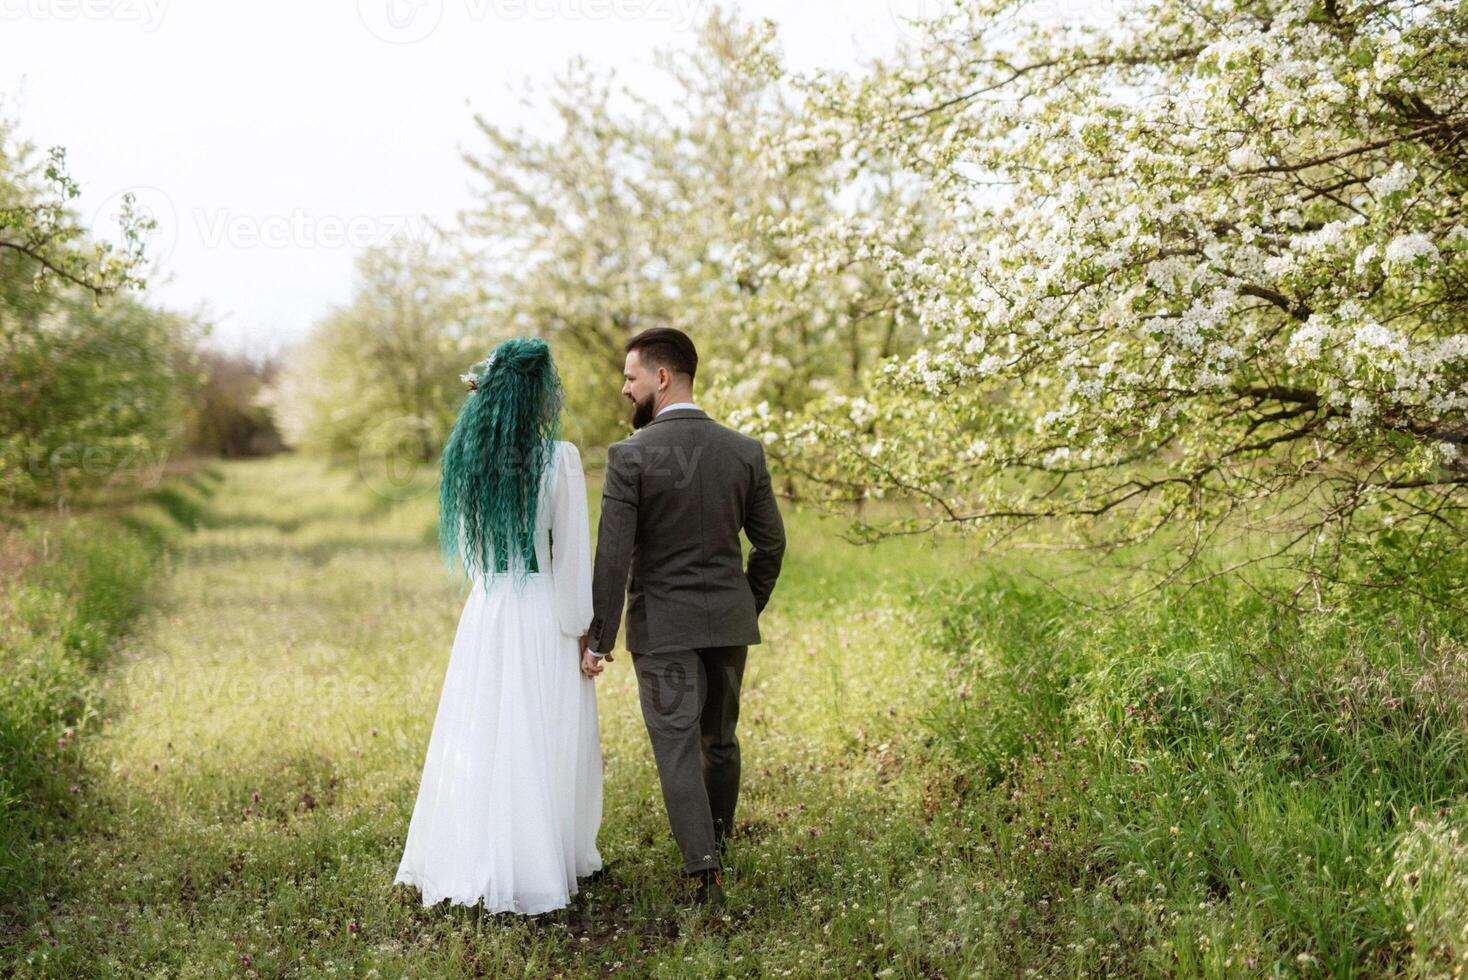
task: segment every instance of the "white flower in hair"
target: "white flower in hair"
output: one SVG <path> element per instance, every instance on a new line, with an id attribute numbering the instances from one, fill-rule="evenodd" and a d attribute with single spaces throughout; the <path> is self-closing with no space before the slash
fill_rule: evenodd
<path id="1" fill-rule="evenodd" d="M 479 380 L 483 375 L 472 371 L 460 375 L 461 382 L 465 383 L 469 391 L 473 391 L 477 390 Z M 496 352 L 492 352 L 484 362 L 484 372 L 487 373 L 489 369 L 493 364 L 496 356 Z"/>

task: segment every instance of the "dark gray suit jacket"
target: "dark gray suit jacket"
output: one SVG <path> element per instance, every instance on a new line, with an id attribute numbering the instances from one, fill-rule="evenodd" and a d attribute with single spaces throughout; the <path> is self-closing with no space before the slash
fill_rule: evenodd
<path id="1" fill-rule="evenodd" d="M 698 408 L 666 410 L 631 436 L 609 447 L 593 576 L 593 618 L 589 632 L 589 649 L 602 654 L 613 650 L 626 598 L 628 650 L 638 653 L 760 643 L 757 618 L 771 596 L 781 567 L 786 537 L 760 442 L 716 422 Z M 739 535 L 742 529 L 751 544 L 748 568 L 744 569 Z"/>

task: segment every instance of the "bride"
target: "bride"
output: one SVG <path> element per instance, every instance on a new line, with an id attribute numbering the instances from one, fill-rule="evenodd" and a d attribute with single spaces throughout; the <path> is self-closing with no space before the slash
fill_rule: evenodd
<path id="1" fill-rule="evenodd" d="M 563 392 L 548 346 L 541 340 L 516 338 L 497 345 L 481 373 L 464 376 L 470 390 L 443 453 L 439 533 L 441 552 L 451 571 L 456 553 L 473 583 L 456 632 L 395 884 L 418 887 L 425 908 L 442 900 L 495 912 L 535 914 L 565 907 L 584 877 L 604 867 L 596 842 L 602 814 L 602 766 L 594 678 L 603 668 L 586 651 L 586 634 L 592 614 L 589 525 L 582 465 L 575 445 L 558 439 Z"/>

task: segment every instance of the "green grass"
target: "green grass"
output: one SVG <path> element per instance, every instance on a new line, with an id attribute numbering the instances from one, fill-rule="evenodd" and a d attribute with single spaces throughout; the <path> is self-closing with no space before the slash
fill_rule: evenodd
<path id="1" fill-rule="evenodd" d="M 75 816 L 80 795 L 93 777 L 85 769 L 81 745 L 99 726 L 103 668 L 144 607 L 146 589 L 166 543 L 191 525 L 177 519 L 181 510 L 202 506 L 189 481 L 175 480 L 152 492 L 118 493 L 111 514 L 25 511 L 6 514 L 3 541 L 5 573 L 0 589 L 0 759 L 0 921 L 15 922 L 17 897 L 34 890 L 40 882 L 46 842 Z"/>
<path id="2" fill-rule="evenodd" d="M 414 893 L 392 885 L 463 595 L 438 563 L 428 483 L 385 494 L 303 458 L 225 463 L 206 505 L 157 500 L 196 527 L 173 546 L 147 612 L 106 667 L 102 724 L 73 747 L 88 776 L 65 831 L 44 850 L 44 882 L 21 895 L 0 950 L 0 972 L 22 976 L 263 975 L 989 976 L 994 975 L 1449 975 L 1467 948 L 1468 810 L 1468 660 L 1461 616 L 1387 597 L 1346 603 L 1331 618 L 1295 619 L 1241 588 L 1219 585 L 1105 614 L 1069 605 L 1026 573 L 1061 569 L 1057 558 L 996 560 L 961 541 L 896 540 L 865 548 L 841 542 L 831 522 L 787 509 L 788 562 L 747 669 L 740 725 L 744 778 L 723 916 L 678 910 L 684 887 L 627 661 L 620 656 L 598 682 L 606 779 L 601 848 L 617 872 L 583 891 L 569 913 L 526 920 L 419 906 Z"/>
<path id="3" fill-rule="evenodd" d="M 1095 614 L 1064 607 L 1036 586 L 999 573 L 933 596 L 933 643 L 955 656 L 958 691 L 932 718 L 938 754 L 955 774 L 951 809 L 977 846 L 970 868 L 978 879 L 1012 881 L 1024 908 L 985 957 L 993 970 L 1041 967 L 1047 972 L 1230 976 L 1273 972 L 1337 975 L 1452 975 L 1467 960 L 1468 836 L 1468 661 L 1463 614 L 1403 600 L 1357 599 L 1329 617 L 1297 617 L 1246 591 L 1218 584 L 1184 595 L 1166 594 L 1124 613 Z"/>
<path id="4" fill-rule="evenodd" d="M 727 919 L 676 910 L 686 888 L 664 813 L 628 660 L 619 658 L 598 683 L 607 774 L 602 850 L 619 868 L 560 922 L 474 921 L 462 908 L 421 909 L 411 893 L 391 888 L 463 594 L 444 572 L 433 546 L 434 502 L 427 492 L 388 507 L 349 472 L 330 472 L 305 459 L 223 464 L 227 478 L 176 553 L 145 622 L 119 658 L 108 687 L 106 731 L 84 743 L 87 765 L 99 778 L 86 792 L 78 828 L 52 849 L 46 889 L 34 895 L 8 968 L 23 975 L 67 976 L 100 972 L 235 973 L 244 961 L 261 974 L 335 971 L 430 976 L 479 971 L 687 973 L 717 961 L 737 972 L 859 970 L 890 961 L 899 943 L 919 962 L 961 967 L 959 933 L 921 935 L 897 922 L 914 887 L 948 899 L 940 881 L 955 858 L 951 843 L 928 839 L 919 815 L 925 774 L 904 767 L 903 745 L 920 730 L 913 716 L 937 676 L 924 673 L 906 596 L 936 558 L 928 547 L 870 552 L 834 540 L 813 516 L 791 514 L 792 560 L 747 671 L 741 728 L 746 772 L 739 816 L 747 831 L 730 862 Z M 915 860 L 930 869 L 926 885 L 913 878 Z M 941 560 L 958 570 L 962 556 L 950 550 Z"/>

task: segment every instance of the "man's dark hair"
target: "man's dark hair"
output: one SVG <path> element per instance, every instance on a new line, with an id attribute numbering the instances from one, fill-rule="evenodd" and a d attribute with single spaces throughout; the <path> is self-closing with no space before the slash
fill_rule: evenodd
<path id="1" fill-rule="evenodd" d="M 663 367 L 671 371 L 686 374 L 691 383 L 696 373 L 698 357 L 694 342 L 682 331 L 669 327 L 657 327 L 642 331 L 627 341 L 625 347 L 626 352 L 638 351 L 643 363 L 653 368 Z"/>

